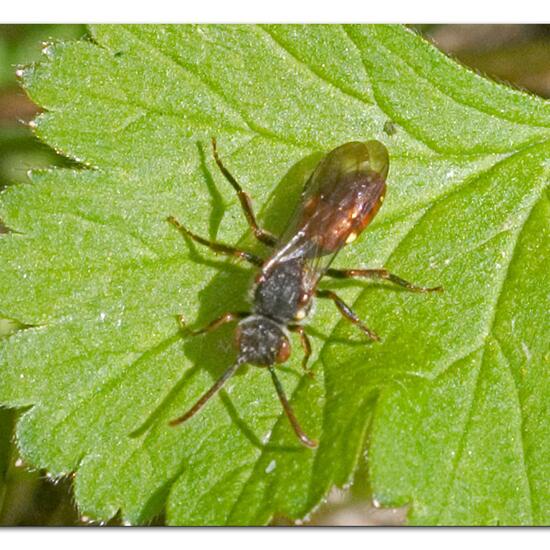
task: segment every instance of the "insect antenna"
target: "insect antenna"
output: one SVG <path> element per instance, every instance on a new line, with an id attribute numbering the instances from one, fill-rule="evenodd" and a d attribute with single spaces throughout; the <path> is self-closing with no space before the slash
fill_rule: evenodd
<path id="1" fill-rule="evenodd" d="M 282 386 L 272 366 L 268 366 L 268 368 L 283 408 L 297 436 L 303 444 L 311 448 L 315 448 L 318 446 L 318 442 L 309 438 L 302 429 L 285 394 Z"/>
<path id="2" fill-rule="evenodd" d="M 211 398 L 219 391 L 224 384 L 236 371 L 245 361 L 238 359 L 235 363 L 228 368 L 206 393 L 185 413 L 181 416 L 170 421 L 168 425 L 173 426 L 178 425 L 186 421 L 195 415 L 207 402 Z"/>

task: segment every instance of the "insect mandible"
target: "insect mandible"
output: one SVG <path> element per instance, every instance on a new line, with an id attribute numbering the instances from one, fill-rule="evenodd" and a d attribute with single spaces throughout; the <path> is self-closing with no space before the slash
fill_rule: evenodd
<path id="1" fill-rule="evenodd" d="M 355 277 L 384 279 L 415 292 L 439 291 L 441 287 L 428 288 L 416 286 L 384 269 L 334 269 L 329 266 L 340 249 L 357 238 L 377 213 L 384 200 L 389 163 L 387 148 L 380 141 L 350 142 L 335 148 L 320 161 L 305 186 L 300 201 L 284 233 L 278 238 L 258 225 L 249 196 L 223 164 L 217 152 L 216 141 L 212 139 L 213 155 L 219 169 L 235 190 L 250 228 L 257 239 L 274 250 L 265 260 L 249 252 L 224 244 L 210 241 L 193 233 L 172 216 L 167 219 L 184 235 L 218 253 L 239 257 L 260 268 L 253 287 L 252 312 L 226 312 L 202 329 L 190 330 L 185 327 L 183 317 L 179 318 L 183 329 L 190 335 L 200 335 L 212 331 L 229 322 L 238 321 L 235 337 L 238 353 L 237 359 L 202 397 L 184 414 L 169 423 L 173 426 L 183 423 L 194 416 L 237 370 L 244 363 L 268 368 L 282 406 L 296 435 L 304 445 L 314 448 L 318 443 L 306 435 L 295 415 L 275 371 L 274 365 L 286 362 L 291 354 L 289 332 L 297 332 L 304 352 L 302 367 L 310 374 L 307 365 L 311 352 L 311 345 L 303 324 L 308 315 L 314 296 L 332 300 L 342 315 L 360 329 L 370 339 L 379 340 L 378 336 L 364 324 L 349 306 L 334 291 L 316 288 L 324 275 L 338 279 Z"/>

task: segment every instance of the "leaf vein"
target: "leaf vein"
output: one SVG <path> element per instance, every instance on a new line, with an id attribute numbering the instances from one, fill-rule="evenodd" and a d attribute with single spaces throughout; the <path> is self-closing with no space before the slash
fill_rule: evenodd
<path id="1" fill-rule="evenodd" d="M 279 48 L 281 50 L 298 65 L 304 67 L 324 83 L 337 90 L 341 93 L 354 101 L 359 101 L 364 107 L 372 107 L 372 102 L 367 101 L 365 97 L 352 90 L 347 90 L 337 82 L 330 79 L 308 63 L 302 60 L 267 28 L 263 25 L 258 25 L 258 28 L 264 32 Z"/>
<path id="2" fill-rule="evenodd" d="M 509 254 L 508 262 L 502 270 L 502 276 L 496 285 L 497 289 L 492 306 L 488 309 L 493 312 L 488 323 L 488 330 L 485 336 L 485 341 L 482 355 L 468 412 L 467 421 L 459 442 L 456 458 L 454 464 L 446 491 L 447 495 L 440 513 L 440 517 L 447 506 L 451 493 L 451 489 L 455 479 L 464 448 L 466 436 L 470 428 L 472 419 L 472 414 L 479 388 L 479 382 L 481 377 L 481 373 L 485 359 L 485 353 L 488 338 L 492 336 L 497 313 L 502 296 L 509 271 L 513 263 L 515 256 L 518 242 L 528 220 L 534 210 L 535 206 L 538 201 L 539 197 L 536 197 L 527 213 L 524 217 L 519 227 L 514 236 L 510 241 Z M 530 499 L 530 505 L 532 510 L 532 503 Z"/>
<path id="3" fill-rule="evenodd" d="M 470 108 L 498 119 L 513 123 L 515 125 L 531 128 L 535 127 L 543 129 L 550 129 L 550 124 L 539 124 L 531 122 L 527 123 L 523 122 L 518 122 L 511 117 L 506 117 L 503 112 L 497 109 L 490 109 L 482 103 L 471 103 L 464 98 L 456 97 L 450 94 L 448 87 L 442 87 L 439 79 L 435 78 L 432 79 L 423 72 L 414 66 L 390 46 L 388 45 L 387 41 L 378 41 L 377 43 L 381 48 L 386 50 L 390 55 L 399 59 L 420 79 L 428 83 L 438 90 L 441 94 L 445 96 L 455 103 L 464 107 Z M 474 76 L 478 76 L 470 69 L 466 69 Z M 496 82 L 494 86 L 499 86 Z"/>
<path id="4" fill-rule="evenodd" d="M 526 486 L 528 493 L 528 500 L 530 508 L 530 523 L 533 523 L 534 511 L 532 497 L 534 492 L 533 485 L 529 472 L 530 470 L 526 452 L 524 428 L 525 425 L 522 404 L 521 395 L 513 373 L 511 364 L 498 337 L 493 336 L 494 340 L 498 346 L 500 350 L 505 363 L 511 377 L 516 397 L 518 409 L 518 413 L 520 420 L 519 437 L 521 448 L 521 463 L 526 482 Z"/>
<path id="5" fill-rule="evenodd" d="M 308 147 L 313 149 L 317 149 L 321 148 L 319 144 L 312 142 L 309 143 L 296 141 L 291 139 L 287 136 L 283 137 L 259 125 L 248 116 L 239 106 L 238 102 L 232 100 L 214 84 L 212 80 L 201 75 L 190 67 L 184 64 L 179 58 L 169 55 L 156 45 L 144 40 L 127 27 L 121 27 L 130 35 L 141 44 L 156 52 L 164 59 L 171 62 L 181 70 L 194 76 L 207 88 L 220 98 L 224 104 L 240 117 L 247 126 L 251 132 L 256 133 L 268 139 L 290 145 L 301 147 Z"/>

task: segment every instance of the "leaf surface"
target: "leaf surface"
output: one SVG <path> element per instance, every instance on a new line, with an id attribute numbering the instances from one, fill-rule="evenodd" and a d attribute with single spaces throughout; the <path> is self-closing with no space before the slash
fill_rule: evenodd
<path id="1" fill-rule="evenodd" d="M 411 524 L 546 524 L 550 521 L 549 329 L 546 275 L 549 270 L 548 204 L 550 108 L 545 101 L 489 81 L 457 65 L 405 28 L 392 26 L 100 26 L 92 29 L 93 41 L 69 42 L 47 48 L 48 58 L 24 71 L 23 85 L 45 112 L 36 119 L 36 134 L 54 148 L 90 169 L 35 172 L 31 184 L 12 187 L 2 194 L 0 217 L 13 232 L 0 239 L 0 315 L 28 326 L 0 343 L 0 401 L 11 407 L 30 407 L 18 424 L 18 442 L 26 460 L 59 476 L 75 470 L 76 498 L 84 514 L 104 521 L 118 513 L 129 523 L 146 522 L 165 507 L 169 524 L 265 524 L 275 517 L 304 518 L 323 500 L 331 486 L 349 484 L 361 454 L 366 451 L 374 500 L 385 506 L 409 505 Z M 312 323 L 315 381 L 302 375 L 298 342 L 291 362 L 281 370 L 281 379 L 308 434 L 321 440 L 318 450 L 303 449 L 293 435 L 265 371 L 251 367 L 236 375 L 196 418 L 175 430 L 166 424 L 195 401 L 234 358 L 229 328 L 205 337 L 182 340 L 174 317 L 181 312 L 191 324 L 203 325 L 225 311 L 245 309 L 252 269 L 188 244 L 165 220 L 170 213 L 200 234 L 265 253 L 250 236 L 233 191 L 214 166 L 208 143 L 215 134 L 223 161 L 252 196 L 263 225 L 280 233 L 307 177 L 323 153 L 349 140 L 380 139 L 390 150 L 389 192 L 384 207 L 365 234 L 338 256 L 338 267 L 384 266 L 417 284 L 445 286 L 442 294 L 420 295 L 372 282 L 330 283 L 384 341 L 368 343 L 328 303 L 319 303 Z"/>

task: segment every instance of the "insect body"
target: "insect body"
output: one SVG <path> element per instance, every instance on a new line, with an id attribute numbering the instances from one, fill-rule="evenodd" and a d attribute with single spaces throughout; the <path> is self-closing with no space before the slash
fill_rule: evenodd
<path id="1" fill-rule="evenodd" d="M 250 253 L 219 243 L 209 241 L 191 232 L 171 216 L 167 219 L 183 234 L 219 253 L 240 257 L 261 268 L 254 285 L 252 312 L 227 312 L 204 328 L 189 332 L 193 335 L 209 332 L 228 322 L 239 320 L 236 332 L 237 360 L 198 401 L 190 410 L 169 424 L 176 425 L 190 419 L 213 396 L 241 365 L 246 363 L 267 368 L 271 375 L 281 403 L 298 438 L 305 446 L 316 447 L 317 443 L 306 435 L 300 426 L 288 401 L 274 369 L 275 364 L 285 362 L 292 354 L 288 331 L 297 332 L 304 350 L 303 366 L 308 374 L 307 363 L 312 349 L 302 323 L 307 316 L 314 296 L 333 300 L 341 314 L 357 326 L 372 340 L 379 339 L 333 291 L 317 289 L 320 279 L 325 275 L 337 278 L 358 277 L 383 278 L 417 292 L 435 291 L 441 289 L 418 287 L 382 269 L 361 269 L 341 270 L 331 269 L 330 265 L 335 256 L 344 245 L 353 241 L 373 218 L 383 202 L 389 165 L 388 153 L 384 145 L 377 141 L 347 143 L 333 150 L 322 159 L 306 184 L 299 204 L 285 232 L 279 239 L 258 226 L 251 205 L 250 199 L 220 160 L 213 140 L 213 152 L 217 165 L 236 191 L 249 224 L 258 239 L 273 248 L 271 256 L 264 260 Z"/>

